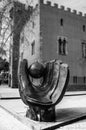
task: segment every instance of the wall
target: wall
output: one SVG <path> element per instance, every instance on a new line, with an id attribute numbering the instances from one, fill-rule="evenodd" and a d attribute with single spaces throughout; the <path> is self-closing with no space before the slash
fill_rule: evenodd
<path id="1" fill-rule="evenodd" d="M 69 65 L 70 71 L 70 81 L 69 85 L 73 85 L 75 89 L 75 86 L 80 86 L 79 90 L 80 88 L 84 86 L 86 90 L 86 80 L 85 81 L 84 77 L 86 78 L 86 59 L 84 58 L 82 58 L 82 48 L 81 43 L 84 41 L 86 41 L 86 29 L 84 33 L 82 28 L 84 24 L 86 27 L 86 15 L 83 16 L 81 12 L 77 13 L 76 9 L 75 11 L 74 9 L 72 12 L 70 8 L 65 9 L 64 6 L 58 7 L 58 4 L 54 4 L 53 7 L 50 2 L 48 2 L 45 4 L 43 0 L 40 0 L 40 7 L 38 3 L 33 11 L 33 13 L 30 18 L 25 25 L 22 31 L 20 41 L 20 58 L 21 60 L 25 58 L 26 59 L 28 60 L 28 66 L 36 60 L 38 60 L 44 62 L 54 59 L 58 59 L 61 60 Z M 67 51 L 66 55 L 60 55 L 58 51 L 58 37 L 61 37 L 59 36 L 64 37 L 67 39 Z M 32 54 L 32 44 L 34 40 L 35 42 L 35 52 L 33 56 Z M 60 25 L 60 20 L 63 19 L 63 26 Z M 77 83 L 74 83 L 74 77 L 76 78 L 77 76 Z M 23 40 L 22 42 L 22 38 L 23 36 Z"/>
<path id="2" fill-rule="evenodd" d="M 23 29 L 21 33 L 20 40 L 21 38 L 20 43 L 20 60 L 27 59 L 28 61 L 28 66 L 36 60 L 39 60 L 40 62 L 40 36 L 39 38 L 40 32 L 40 25 L 39 21 L 40 23 L 40 19 L 39 16 L 40 18 L 39 12 L 40 14 L 39 9 L 39 8 L 38 4 L 37 4 L 33 11 L 32 15 L 30 16 L 30 20 L 28 20 Z M 34 54 L 32 54 L 32 47 L 33 41 L 35 45 L 34 46 Z M 23 37 L 23 42 L 22 40 Z"/>
<path id="3" fill-rule="evenodd" d="M 50 2 L 46 2 L 48 3 L 44 4 L 43 0 L 41 0 L 40 7 L 40 26 L 42 41 L 41 39 L 42 45 L 42 60 L 45 61 L 55 59 L 55 58 L 58 59 L 62 60 L 64 62 L 68 63 L 70 70 L 70 84 L 73 84 L 73 77 L 76 76 L 78 77 L 78 84 L 86 85 L 84 84 L 83 83 L 83 79 L 84 75 L 86 78 L 86 59 L 83 59 L 82 56 L 82 49 L 81 44 L 84 39 L 86 42 L 86 31 L 84 32 L 83 33 L 82 26 L 85 25 L 86 27 L 86 16 L 82 16 L 82 14 L 80 11 L 78 14 L 76 10 L 73 11 L 73 13 L 69 7 L 66 11 L 63 5 L 59 9 L 57 4 L 54 4 L 52 7 Z M 68 38 L 67 39 L 67 54 L 65 55 L 59 55 L 58 50 L 58 37 L 61 36 Z M 63 20 L 63 26 L 60 26 L 60 21 L 61 17 Z"/>

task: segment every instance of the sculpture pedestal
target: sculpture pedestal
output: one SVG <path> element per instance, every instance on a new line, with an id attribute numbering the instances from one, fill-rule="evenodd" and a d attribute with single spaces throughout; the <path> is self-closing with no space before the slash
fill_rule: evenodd
<path id="1" fill-rule="evenodd" d="M 45 109 L 41 109 L 38 107 L 34 107 L 30 106 L 27 111 L 26 113 L 26 117 L 27 117 L 33 120 L 38 121 L 48 122 L 52 122 L 55 121 L 55 108 L 46 109 L 45 107 Z"/>

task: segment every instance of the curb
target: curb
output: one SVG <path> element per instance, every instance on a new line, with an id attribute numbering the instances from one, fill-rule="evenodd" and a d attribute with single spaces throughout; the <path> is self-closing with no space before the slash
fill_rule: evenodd
<path id="1" fill-rule="evenodd" d="M 86 92 L 66 92 L 64 96 L 79 96 L 86 95 Z"/>
<path id="2" fill-rule="evenodd" d="M 19 97 L 0 97 L 0 100 L 9 100 L 18 99 L 22 99 Z"/>

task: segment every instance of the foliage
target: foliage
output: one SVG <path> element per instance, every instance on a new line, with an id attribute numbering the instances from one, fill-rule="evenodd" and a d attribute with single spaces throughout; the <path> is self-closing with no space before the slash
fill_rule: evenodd
<path id="1" fill-rule="evenodd" d="M 2 71 L 8 71 L 9 69 L 9 63 L 5 60 L 7 59 L 2 59 L 0 56 L 0 71 L 4 70 Z"/>
<path id="2" fill-rule="evenodd" d="M 7 52 L 9 55 L 8 50 L 10 49 L 8 49 L 10 45 L 9 42 L 10 44 L 10 36 L 9 36 L 11 32 L 10 28 L 11 26 L 11 20 L 9 16 L 9 11 L 12 5 L 10 4 L 12 3 L 11 0 L 1 0 L 0 3 L 0 56 L 5 57 L 7 57 Z"/>

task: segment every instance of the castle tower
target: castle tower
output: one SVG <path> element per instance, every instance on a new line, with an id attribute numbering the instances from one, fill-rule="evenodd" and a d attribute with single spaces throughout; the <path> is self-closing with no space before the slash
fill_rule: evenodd
<path id="1" fill-rule="evenodd" d="M 18 43 L 20 43 L 19 48 L 19 59 L 17 60 L 27 59 L 28 61 L 28 65 L 32 63 L 36 60 L 37 60 L 44 63 L 50 60 L 57 59 L 61 60 L 69 65 L 70 69 L 70 79 L 69 88 L 74 90 L 78 88 L 80 90 L 85 89 L 86 83 L 86 36 L 86 15 L 83 15 L 80 11 L 79 13 L 75 10 L 71 11 L 70 7 L 69 9 L 68 7 L 66 10 L 64 6 L 58 7 L 60 6 L 56 3 L 53 4 L 49 1 L 48 0 L 45 4 L 44 0 L 38 0 L 34 7 L 34 8 L 30 17 L 27 21 L 22 28 L 20 34 L 19 32 L 20 39 Z"/>

